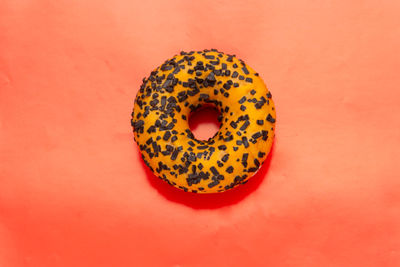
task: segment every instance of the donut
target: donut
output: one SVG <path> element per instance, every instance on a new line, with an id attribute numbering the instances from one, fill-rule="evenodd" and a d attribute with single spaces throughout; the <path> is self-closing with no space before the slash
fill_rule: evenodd
<path id="1" fill-rule="evenodd" d="M 171 185 L 187 192 L 200 193 L 213 193 L 225 191 L 244 183 L 257 172 L 265 160 L 271 148 L 274 136 L 276 115 L 274 105 L 269 91 L 258 73 L 234 55 L 226 54 L 213 49 L 200 51 L 182 52 L 168 60 L 151 72 L 149 78 L 144 78 L 135 99 L 131 122 L 133 127 L 134 137 L 145 163 L 156 176 Z M 214 106 L 220 113 L 220 128 L 215 135 L 207 140 L 197 140 L 189 128 L 189 116 L 198 109 L 207 105 Z"/>

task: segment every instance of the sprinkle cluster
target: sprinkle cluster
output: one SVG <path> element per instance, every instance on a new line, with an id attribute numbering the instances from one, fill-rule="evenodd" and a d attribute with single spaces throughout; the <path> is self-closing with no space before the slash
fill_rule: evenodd
<path id="1" fill-rule="evenodd" d="M 135 140 L 138 145 L 145 163 L 157 176 L 171 185 L 186 191 L 197 193 L 208 193 L 225 191 L 247 181 L 260 167 L 270 150 L 274 133 L 275 111 L 271 95 L 259 75 L 237 57 L 213 49 L 194 52 L 183 52 L 166 61 L 151 73 L 149 77 L 144 79 L 136 98 L 131 122 L 134 130 Z M 199 140 L 194 137 L 188 126 L 189 115 L 204 105 L 211 105 L 217 108 L 221 114 L 219 118 L 221 125 L 220 130 L 209 140 Z"/>

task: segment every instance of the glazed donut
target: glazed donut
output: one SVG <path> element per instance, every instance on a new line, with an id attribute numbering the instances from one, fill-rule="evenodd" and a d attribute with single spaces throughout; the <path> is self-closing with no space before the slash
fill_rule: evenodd
<path id="1" fill-rule="evenodd" d="M 134 138 L 139 148 L 144 161 L 154 174 L 169 184 L 182 190 L 197 193 L 212 193 L 225 191 L 245 182 L 260 168 L 269 153 L 274 136 L 275 110 L 271 95 L 263 81 L 255 71 L 235 56 L 212 49 L 195 52 L 183 52 L 166 61 L 152 72 L 149 77 L 144 79 L 135 100 L 131 122 L 134 133 Z M 221 127 L 218 132 L 209 140 L 197 140 L 189 129 L 188 119 L 191 113 L 205 105 L 213 105 L 219 110 Z"/>

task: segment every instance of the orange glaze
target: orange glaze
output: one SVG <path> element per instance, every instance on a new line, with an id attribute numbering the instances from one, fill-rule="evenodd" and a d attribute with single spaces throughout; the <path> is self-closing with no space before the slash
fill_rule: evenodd
<path id="1" fill-rule="evenodd" d="M 146 164 L 157 176 L 171 185 L 186 191 L 198 193 L 212 193 L 225 191 L 245 182 L 258 170 L 270 151 L 274 135 L 275 110 L 271 95 L 263 81 L 255 71 L 238 58 L 213 49 L 203 51 L 184 53 L 175 56 L 153 71 L 149 78 L 145 79 L 136 97 L 131 123 L 134 129 L 134 136 Z M 188 119 L 190 113 L 205 104 L 215 105 L 222 114 L 221 127 L 215 136 L 206 141 L 195 139 L 189 128 Z"/>

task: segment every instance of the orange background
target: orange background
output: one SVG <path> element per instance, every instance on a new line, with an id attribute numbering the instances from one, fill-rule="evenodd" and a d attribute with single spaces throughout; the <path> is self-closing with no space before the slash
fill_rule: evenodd
<path id="1" fill-rule="evenodd" d="M 119 1 L 113 0 L 69 1 L 2 0 L 0 4 L 0 266 L 355 266 L 400 266 L 400 174 L 399 170 L 400 128 L 400 1 L 314 1 L 310 0 L 284 1 Z M 133 140 L 130 118 L 134 98 L 143 78 L 155 67 L 181 50 L 199 50 L 205 48 L 216 48 L 239 56 L 261 74 L 271 91 L 277 108 L 277 132 L 273 151 L 265 166 L 248 184 L 222 195 L 198 196 L 178 191 L 157 180 L 144 168 Z"/>

